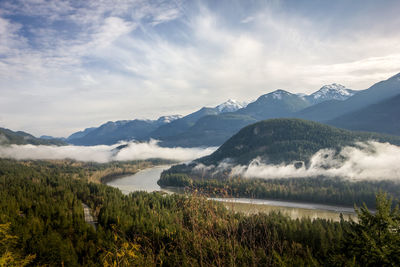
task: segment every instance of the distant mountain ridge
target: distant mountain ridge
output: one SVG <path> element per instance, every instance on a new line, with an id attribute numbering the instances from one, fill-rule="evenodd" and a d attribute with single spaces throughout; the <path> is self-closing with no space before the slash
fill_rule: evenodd
<path id="1" fill-rule="evenodd" d="M 390 98 L 400 94 L 400 73 L 393 76 L 386 80 L 376 83 L 366 90 L 361 91 L 345 100 L 341 101 L 335 100 L 335 99 L 320 103 L 309 107 L 296 113 L 295 117 L 313 121 L 326 122 L 335 119 L 335 118 L 368 106 Z"/>
<path id="2" fill-rule="evenodd" d="M 378 132 L 395 135 L 400 135 L 400 94 L 396 96 L 380 102 L 341 116 L 327 122 L 329 124 L 338 127 L 352 130 L 367 131 Z"/>
<path id="3" fill-rule="evenodd" d="M 286 91 L 279 89 L 272 92 L 261 96 L 255 101 L 249 104 L 244 108 L 237 111 L 238 114 L 248 115 L 253 117 L 258 120 L 276 117 L 277 116 L 282 116 L 282 117 L 290 115 L 295 112 L 310 106 L 310 103 L 304 98 Z"/>
<path id="4" fill-rule="evenodd" d="M 66 139 L 67 141 L 71 141 L 71 140 L 84 137 L 86 135 L 93 130 L 97 129 L 95 128 L 97 127 L 89 127 L 91 128 L 87 128 L 82 131 L 77 132 L 72 134 L 68 137 Z"/>
<path id="5" fill-rule="evenodd" d="M 243 102 L 241 102 L 231 99 L 229 99 L 229 100 L 215 107 L 217 110 L 218 108 L 219 113 L 232 112 L 236 111 L 247 106 L 247 103 Z"/>
<path id="6" fill-rule="evenodd" d="M 311 99 L 318 98 L 320 102 L 324 99 L 334 98 L 338 98 L 342 99 L 354 93 L 346 93 L 350 90 L 340 85 L 335 84 L 330 86 L 325 86 L 315 93 L 321 94 L 323 88 L 329 88 L 329 94 L 318 97 L 312 94 L 301 96 L 279 89 L 261 96 L 256 100 L 248 104 L 231 99 L 214 107 L 204 107 L 192 113 L 182 117 L 178 115 L 168 116 L 164 116 L 155 121 L 147 120 L 130 120 L 112 122 L 108 122 L 98 127 L 87 128 L 83 131 L 76 132 L 67 138 L 67 142 L 77 145 L 88 145 L 111 144 L 115 142 L 135 139 L 136 140 L 143 140 L 154 139 L 161 140 L 161 145 L 170 147 L 177 146 L 191 147 L 194 146 L 215 146 L 219 145 L 242 127 L 260 120 L 271 118 L 292 116 L 290 115 L 309 106 L 316 101 Z M 335 89 L 339 92 L 334 93 Z"/>
<path id="7" fill-rule="evenodd" d="M 95 145 L 106 144 L 108 145 L 116 143 L 120 141 L 135 140 L 161 139 L 167 138 L 170 136 L 176 136 L 184 132 L 194 125 L 199 119 L 208 115 L 215 115 L 238 110 L 246 106 L 246 103 L 242 103 L 235 100 L 229 99 L 229 100 L 213 108 L 204 107 L 195 112 L 183 117 L 180 115 L 162 116 L 156 120 L 129 120 L 110 122 L 105 123 L 98 127 L 87 128 L 83 131 L 78 132 L 71 135 L 67 138 L 67 141 L 75 145 Z"/>
<path id="8" fill-rule="evenodd" d="M 338 100 L 343 101 L 354 95 L 360 91 L 358 91 L 353 90 L 349 89 L 342 85 L 340 84 L 334 83 L 329 85 L 325 85 L 315 92 L 310 95 L 304 97 L 312 104 L 317 104 L 325 101 L 332 100 Z"/>
<path id="9" fill-rule="evenodd" d="M 170 116 L 163 116 L 156 120 L 132 120 L 110 121 L 98 127 L 87 128 L 83 131 L 72 134 L 67 138 L 67 142 L 76 145 L 102 145 L 100 144 L 111 145 L 121 141 L 138 140 L 142 140 L 147 138 L 150 133 L 162 125 L 169 123 L 180 118 L 180 115 L 174 115 Z"/>
<path id="10" fill-rule="evenodd" d="M 261 96 L 256 101 L 249 103 L 246 107 L 236 110 L 238 111 L 219 114 L 210 114 L 201 118 L 194 124 L 185 131 L 178 133 L 180 134 L 170 135 L 160 139 L 162 140 L 161 145 L 170 147 L 173 146 L 181 146 L 185 147 L 192 146 L 219 146 L 231 136 L 245 126 L 257 121 L 274 118 L 294 117 L 295 113 L 313 105 L 309 99 L 319 98 L 318 100 L 334 98 L 345 99 L 355 94 L 357 92 L 335 84 L 330 86 L 325 86 L 315 93 L 308 96 L 304 95 L 295 94 L 279 89 Z M 316 93 L 320 94 L 320 97 L 314 97 Z M 172 127 L 172 124 L 163 127 Z"/>
<path id="11" fill-rule="evenodd" d="M 321 122 L 329 123 L 342 116 L 342 120 L 349 114 L 400 94 L 400 73 L 378 83 L 365 90 L 357 91 L 349 89 L 342 85 L 335 83 L 323 86 L 313 94 L 294 94 L 284 90 L 278 90 L 262 95 L 254 101 L 248 104 L 243 103 L 233 100 L 229 100 L 215 107 L 204 107 L 186 116 L 175 118 L 169 122 L 159 124 L 135 120 L 129 122 L 130 126 L 124 125 L 109 127 L 100 126 L 93 131 L 90 127 L 84 131 L 71 135 L 68 142 L 85 145 L 100 144 L 109 144 L 123 140 L 149 140 L 150 138 L 160 140 L 160 145 L 170 147 L 181 146 L 185 147 L 204 146 L 219 146 L 240 129 L 257 121 L 275 118 L 297 118 Z M 386 116 L 380 123 L 382 129 L 370 128 L 362 128 L 363 130 L 381 132 L 386 132 L 389 127 L 383 126 L 389 123 Z M 343 125 L 339 127 L 352 129 L 350 125 Z M 78 135 L 79 139 L 69 140 Z M 397 131 L 389 133 L 400 134 Z M 336 121 L 334 125 L 340 125 Z M 107 130 L 99 128 L 107 128 Z"/>
<path id="12" fill-rule="evenodd" d="M 231 99 L 214 107 L 205 107 L 185 116 L 178 115 L 164 116 L 160 117 L 156 120 L 142 120 L 138 119 L 128 120 L 110 121 L 99 126 L 85 129 L 72 134 L 67 138 L 54 138 L 50 136 L 42 136 L 36 143 L 51 141 L 60 144 L 64 141 L 76 145 L 109 145 L 128 140 L 146 141 L 153 139 L 160 140 L 159 145 L 169 147 L 219 146 L 242 128 L 258 121 L 276 118 L 297 118 L 330 124 L 342 128 L 386 133 L 400 135 L 399 123 L 397 117 L 399 99 L 395 97 L 400 95 L 400 72 L 386 80 L 376 83 L 366 90 L 358 91 L 349 89 L 342 85 L 335 83 L 323 86 L 312 94 L 291 93 L 281 89 L 262 95 L 255 100 L 248 104 Z M 27 139 L 35 140 L 30 137 L 23 137 Z M 19 142 L 24 143 L 21 139 Z"/>

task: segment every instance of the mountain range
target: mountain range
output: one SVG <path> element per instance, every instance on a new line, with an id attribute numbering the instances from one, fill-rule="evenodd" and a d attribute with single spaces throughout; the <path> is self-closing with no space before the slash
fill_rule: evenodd
<path id="1" fill-rule="evenodd" d="M 312 94 L 308 96 L 307 95 L 303 95 L 307 100 L 310 103 L 314 105 L 325 101 L 334 100 L 338 100 L 342 101 L 345 100 L 359 92 L 359 91 L 348 89 L 344 86 L 340 84 L 334 83 L 333 84 L 324 86 L 317 91 Z"/>
<path id="2" fill-rule="evenodd" d="M 295 117 L 322 122 L 327 122 L 345 114 L 357 111 L 368 106 L 396 96 L 400 94 L 400 73 L 393 76 L 386 80 L 376 83 L 366 90 L 364 90 L 342 101 L 337 100 L 335 99 L 323 102 L 309 107 L 297 113 Z"/>
<path id="3" fill-rule="evenodd" d="M 249 104 L 236 101 L 231 99 L 215 107 L 205 107 L 185 116 L 176 115 L 160 117 L 156 120 L 130 120 L 110 121 L 97 127 L 90 127 L 72 134 L 67 138 L 53 138 L 49 136 L 43 136 L 39 139 L 32 136 L 23 138 L 32 143 L 54 143 L 61 144 L 65 142 L 75 145 L 109 145 L 128 140 L 146 141 L 152 139 L 160 140 L 159 145 L 169 147 L 220 146 L 234 134 L 244 127 L 258 121 L 275 118 L 297 118 L 329 124 L 340 128 L 400 135 L 399 103 L 400 99 L 400 73 L 361 91 L 351 90 L 340 84 L 325 85 L 315 92 L 309 95 L 303 94 L 295 94 L 281 89 L 262 95 Z M 21 139 L 10 138 L 10 129 L 7 136 L 7 143 L 14 139 L 16 143 L 27 143 Z M 6 136 L 3 132 L 2 136 Z"/>
<path id="4" fill-rule="evenodd" d="M 255 101 L 249 104 L 245 107 L 234 112 L 207 116 L 200 119 L 193 126 L 183 133 L 163 139 L 161 145 L 170 146 L 197 146 L 201 145 L 206 146 L 212 145 L 219 146 L 231 136 L 243 127 L 257 121 L 274 118 L 298 118 L 330 124 L 349 129 L 387 133 L 396 135 L 400 135 L 399 125 L 396 121 L 399 113 L 394 112 L 397 108 L 396 99 L 390 100 L 400 94 L 400 73 L 384 81 L 378 82 L 366 90 L 358 91 L 346 89 L 342 86 L 335 84 L 324 86 L 316 92 L 310 95 L 293 94 L 283 90 L 278 90 L 261 96 Z M 356 119 L 359 126 L 355 126 L 350 122 L 347 124 L 338 124 L 345 119 L 357 116 L 353 113 L 364 109 L 368 109 L 371 114 L 376 107 L 369 107 L 382 101 L 389 101 L 381 106 L 386 110 L 386 116 L 380 117 L 380 121 L 377 125 L 373 120 L 374 116 L 365 115 Z"/>
<path id="5" fill-rule="evenodd" d="M 110 121 L 96 128 L 97 127 L 88 128 L 83 131 L 73 134 L 67 138 L 67 142 L 76 145 L 101 145 L 99 144 L 111 145 L 117 143 L 122 140 L 126 141 L 133 140 L 141 140 L 145 139 L 154 131 L 162 125 L 169 124 L 175 120 L 179 119 L 180 115 L 174 115 L 172 116 L 163 116 L 155 120 L 123 120 L 114 122 Z"/>
<path id="6" fill-rule="evenodd" d="M 156 139 L 161 141 L 159 145 L 168 147 L 181 146 L 185 147 L 204 146 L 217 146 L 221 144 L 241 128 L 257 121 L 270 118 L 289 117 L 296 113 L 309 107 L 326 101 L 333 100 L 342 101 L 356 94 L 358 91 L 351 90 L 339 84 L 333 84 L 324 86 L 314 93 L 309 95 L 301 94 L 295 94 L 282 90 L 278 90 L 261 96 L 256 100 L 248 104 L 236 101 L 231 99 L 215 107 L 204 107 L 192 113 L 182 117 L 175 116 L 168 122 L 164 122 L 160 123 L 159 119 L 154 121 L 148 120 L 139 120 L 108 122 L 98 127 L 88 128 L 84 130 L 73 134 L 66 139 L 69 143 L 77 145 L 87 145 L 110 144 L 124 140 L 142 140 Z"/>
<path id="7" fill-rule="evenodd" d="M 156 120 L 128 120 L 124 121 L 108 122 L 98 127 L 89 128 L 71 135 L 66 140 L 70 143 L 76 145 L 95 145 L 106 144 L 108 145 L 116 143 L 120 141 L 135 140 L 147 140 L 151 138 L 161 140 L 166 140 L 171 137 L 175 137 L 189 130 L 200 119 L 209 115 L 216 115 L 234 111 L 242 108 L 247 105 L 231 99 L 213 108 L 208 107 L 204 107 L 197 111 L 183 117 L 179 115 L 167 116 L 163 116 Z M 188 144 L 189 147 L 194 145 Z"/>

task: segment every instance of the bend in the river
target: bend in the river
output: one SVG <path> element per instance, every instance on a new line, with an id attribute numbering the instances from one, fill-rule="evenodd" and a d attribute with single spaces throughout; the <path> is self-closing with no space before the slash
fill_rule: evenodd
<path id="1" fill-rule="evenodd" d="M 337 221 L 340 217 L 340 213 L 343 213 L 345 218 L 354 217 L 354 209 L 347 207 L 309 203 L 269 200 L 241 198 L 208 198 L 211 200 L 224 202 L 224 203 L 227 208 L 242 212 L 249 214 L 261 212 L 265 212 L 278 211 L 286 214 L 293 218 L 301 218 L 303 217 L 332 219 Z M 106 183 L 107 185 L 118 188 L 125 194 L 136 191 L 145 191 L 147 192 L 162 191 L 169 193 L 173 193 L 173 191 L 160 187 L 157 183 L 162 172 L 162 171 L 167 169 L 172 165 L 162 165 L 143 170 L 135 174 L 117 178 Z"/>

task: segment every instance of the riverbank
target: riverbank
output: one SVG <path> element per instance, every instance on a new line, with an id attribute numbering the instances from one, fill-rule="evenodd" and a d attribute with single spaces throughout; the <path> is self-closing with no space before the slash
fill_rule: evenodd
<path id="1" fill-rule="evenodd" d="M 309 218 L 313 220 L 320 218 L 321 219 L 336 221 L 340 221 L 342 216 L 344 220 L 351 220 L 349 219 L 357 220 L 357 215 L 352 208 L 329 206 L 321 206 L 320 208 L 316 208 L 311 204 L 300 203 L 299 207 L 295 207 L 297 203 L 268 200 L 255 200 L 248 202 L 240 201 L 232 201 L 232 199 L 214 199 L 210 198 L 210 200 L 221 202 L 229 210 L 247 215 L 252 215 L 260 213 L 264 213 L 268 214 L 273 213 L 280 213 L 288 216 L 293 219 Z"/>
<path id="2" fill-rule="evenodd" d="M 159 180 L 159 175 L 163 170 L 168 169 L 171 165 L 159 165 L 146 168 L 132 175 L 129 175 L 109 180 L 105 184 L 109 186 L 115 187 L 121 190 L 121 192 L 125 194 L 129 194 L 130 192 L 139 191 L 153 192 L 156 191 L 164 191 L 170 193 L 170 191 L 162 188 L 157 184 L 158 178 Z"/>
<path id="3" fill-rule="evenodd" d="M 234 198 L 207 198 L 211 201 L 217 201 L 222 202 L 225 207 L 235 212 L 239 212 L 248 215 L 260 213 L 265 213 L 278 212 L 287 215 L 293 219 L 303 218 L 307 217 L 313 219 L 320 218 L 329 219 L 335 221 L 339 221 L 342 213 L 344 219 L 357 218 L 353 208 L 349 207 L 338 206 L 309 203 L 305 203 L 284 201 L 256 199 Z M 169 193 L 186 193 L 182 188 L 168 187 L 160 187 L 157 183 L 158 180 L 162 171 L 169 168 L 169 165 L 163 165 L 142 170 L 134 174 L 118 178 L 106 183 L 108 185 L 120 189 L 122 193 L 127 194 L 137 191 L 155 192 L 159 191 Z"/>
<path id="4" fill-rule="evenodd" d="M 122 162 L 115 162 L 107 163 L 104 169 L 95 173 L 91 174 L 92 181 L 101 183 L 106 184 L 108 183 L 126 176 L 133 175 L 141 171 L 159 166 L 165 166 L 163 165 L 171 166 L 170 164 L 176 163 L 176 161 L 159 159 L 149 159 L 147 160 L 142 160 Z"/>
<path id="5" fill-rule="evenodd" d="M 104 184 L 108 184 L 107 183 L 117 179 L 125 177 L 131 175 L 133 175 L 142 170 L 144 169 L 139 169 L 135 171 L 122 172 L 122 173 L 115 172 L 107 175 L 100 178 L 100 182 Z M 153 167 L 155 166 L 151 166 L 149 168 Z"/>

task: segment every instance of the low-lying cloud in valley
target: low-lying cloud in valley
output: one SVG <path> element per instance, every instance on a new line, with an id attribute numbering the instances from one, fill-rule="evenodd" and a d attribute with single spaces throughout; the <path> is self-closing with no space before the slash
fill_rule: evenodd
<path id="1" fill-rule="evenodd" d="M 151 142 L 139 143 L 133 142 L 108 146 L 109 145 L 89 146 L 70 146 L 20 145 L 0 146 L 0 157 L 4 158 L 23 159 L 30 159 L 37 160 L 41 159 L 45 160 L 54 159 L 71 159 L 79 161 L 90 161 L 102 163 L 113 161 L 142 160 L 152 158 L 158 158 L 182 161 L 192 160 L 212 153 L 216 148 L 180 148 L 182 147 L 171 148 L 159 147 L 156 141 L 149 141 Z M 117 148 L 121 145 L 126 145 L 119 149 Z"/>
<path id="2" fill-rule="evenodd" d="M 311 177 L 321 176 L 332 177 L 341 177 L 352 180 L 400 180 L 400 147 L 386 143 L 382 143 L 371 141 L 366 143 L 359 143 L 355 146 L 348 146 L 341 149 L 339 153 L 329 149 L 324 149 L 319 151 L 313 155 L 308 166 L 303 165 L 299 167 L 297 163 L 277 165 L 267 164 L 263 163 L 259 158 L 252 160 L 248 166 L 236 165 L 238 166 L 231 166 L 231 175 L 240 175 L 247 178 L 261 178 L 265 179 L 284 178 Z"/>
<path id="3" fill-rule="evenodd" d="M 343 147 L 339 152 L 329 149 L 323 149 L 314 154 L 307 165 L 298 162 L 277 165 L 264 163 L 260 158 L 253 159 L 249 165 L 235 165 L 228 161 L 224 161 L 217 166 L 206 166 L 199 164 L 195 167 L 195 171 L 203 171 L 212 172 L 215 176 L 222 171 L 230 170 L 231 175 L 239 175 L 246 178 L 276 179 L 283 178 L 314 177 L 318 176 L 333 177 L 341 177 L 352 180 L 380 180 L 387 179 L 400 181 L 400 147 L 386 143 L 372 141 L 364 143 L 358 143 L 354 146 Z M 173 148 L 159 147 L 156 141 L 142 143 L 130 142 L 113 145 L 85 146 L 68 146 L 20 145 L 0 146 L 0 157 L 4 158 L 41 160 L 60 159 L 71 159 L 79 161 L 89 161 L 103 163 L 113 161 L 142 160 L 153 158 L 158 158 L 182 161 L 188 161 L 208 155 L 215 151 L 216 147 L 204 148 L 187 148 L 177 147 Z"/>

